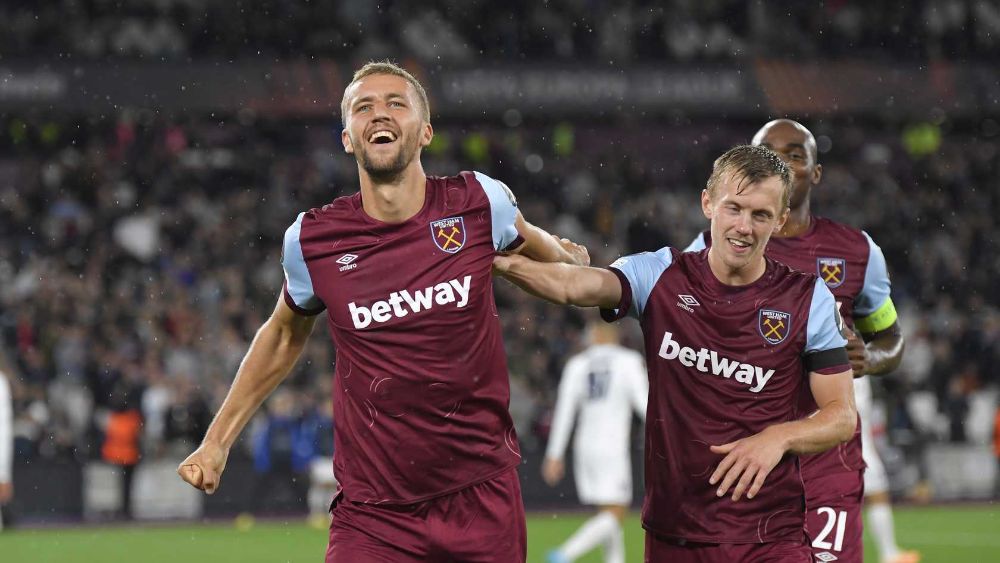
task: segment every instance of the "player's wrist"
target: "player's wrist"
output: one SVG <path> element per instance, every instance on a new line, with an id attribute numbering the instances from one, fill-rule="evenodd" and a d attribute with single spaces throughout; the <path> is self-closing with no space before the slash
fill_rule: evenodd
<path id="1" fill-rule="evenodd" d="M 767 427 L 763 433 L 768 435 L 768 438 L 772 440 L 783 453 L 788 453 L 793 447 L 793 436 L 792 428 L 789 427 L 790 423 L 783 423 Z"/>

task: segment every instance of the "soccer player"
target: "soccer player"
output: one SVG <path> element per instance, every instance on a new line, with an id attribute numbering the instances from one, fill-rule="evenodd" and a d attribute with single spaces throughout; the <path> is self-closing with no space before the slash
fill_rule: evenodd
<path id="1" fill-rule="evenodd" d="M 0 348 L 0 532 L 4 527 L 4 507 L 13 497 L 12 469 L 13 461 L 13 401 L 11 389 L 5 370 L 4 353 Z"/>
<path id="2" fill-rule="evenodd" d="M 420 161 L 421 150 L 431 142 L 433 133 L 426 93 L 416 78 L 392 63 L 369 63 L 356 72 L 342 97 L 343 147 L 357 159 L 361 191 L 299 215 L 285 235 L 282 261 L 286 280 L 275 310 L 256 335 L 227 396 L 199 448 L 178 467 L 179 474 L 192 485 L 211 493 L 217 488 L 231 446 L 247 421 L 294 365 L 319 313 L 324 311 L 337 352 L 333 397 L 335 426 L 334 471 L 343 488 L 333 501 L 327 563 L 390 561 L 524 561 L 526 555 L 524 514 L 516 468 L 521 459 L 509 408 L 509 380 L 492 288 L 491 265 L 497 251 L 520 252 L 534 259 L 590 263 L 586 250 L 564 244 L 523 219 L 507 186 L 481 173 L 465 172 L 453 177 L 426 177 Z"/>
<path id="3" fill-rule="evenodd" d="M 867 374 L 884 374 L 898 367 L 903 351 L 903 340 L 890 294 L 890 283 L 884 257 L 879 247 L 863 231 L 811 214 L 810 189 L 821 181 L 822 167 L 818 162 L 816 143 L 811 132 L 796 121 L 780 119 L 769 122 L 756 133 L 752 144 L 766 146 L 778 153 L 791 169 L 794 177 L 789 219 L 767 245 L 766 255 L 801 271 L 814 272 L 824 281 L 835 297 L 846 325 L 860 331 L 863 341 L 852 331 L 845 332 L 854 375 L 855 398 L 861 422 L 855 435 L 850 441 L 824 453 L 802 458 L 801 463 L 807 501 L 807 530 L 815 557 L 821 561 L 861 561 L 863 556 L 862 523 L 862 495 L 868 504 L 869 523 L 882 561 L 888 563 L 911 563 L 919 560 L 919 553 L 902 551 L 896 546 L 885 469 L 876 451 L 870 428 L 871 388 Z M 688 247 L 688 251 L 699 251 L 712 242 L 707 230 Z M 811 412 L 812 399 L 806 394 L 801 405 L 805 412 Z"/>
<path id="4" fill-rule="evenodd" d="M 702 211 L 711 221 L 712 248 L 695 254 L 669 248 L 623 257 L 606 269 L 542 263 L 518 256 L 499 256 L 494 262 L 497 271 L 527 291 L 557 303 L 602 307 L 606 319 L 615 320 L 630 314 L 640 321 L 644 336 L 650 391 L 646 426 L 644 523 L 647 562 L 811 561 L 810 551 L 803 538 L 804 492 L 795 455 L 824 451 L 852 437 L 856 422 L 850 366 L 833 295 L 816 274 L 799 272 L 763 256 L 766 243 L 787 217 L 792 173 L 776 154 L 764 147 L 738 146 L 718 158 L 702 195 Z M 795 402 L 806 384 L 819 408 L 812 416 L 802 417 Z"/>
<path id="5" fill-rule="evenodd" d="M 621 525 L 632 499 L 632 487 L 629 439 L 633 411 L 645 418 L 648 395 L 648 383 L 642 355 L 620 345 L 616 324 L 590 323 L 588 330 L 589 348 L 569 359 L 562 375 L 551 432 L 542 469 L 543 478 L 551 486 L 555 486 L 564 476 L 564 454 L 574 420 L 578 420 L 574 446 L 574 475 L 579 499 L 582 503 L 601 507 L 598 514 L 588 520 L 565 543 L 548 554 L 549 563 L 560 563 L 573 561 L 598 545 L 604 546 L 605 563 L 623 563 L 625 558 L 625 546 Z"/>

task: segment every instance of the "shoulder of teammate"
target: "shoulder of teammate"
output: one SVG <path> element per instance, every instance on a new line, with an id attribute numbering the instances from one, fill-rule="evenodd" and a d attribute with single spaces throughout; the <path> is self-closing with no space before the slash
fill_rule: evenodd
<path id="1" fill-rule="evenodd" d="M 846 349 L 847 340 L 841 334 L 844 329 L 844 323 L 833 295 L 825 283 L 815 275 L 807 274 L 813 281 L 806 331 L 806 341 L 804 354 L 807 372 L 824 372 L 837 373 L 850 368 Z"/>
<path id="2" fill-rule="evenodd" d="M 304 315 L 314 315 L 323 311 L 326 307 L 315 294 L 311 276 L 307 266 L 302 247 L 302 234 L 303 222 L 314 218 L 317 210 L 313 209 L 307 212 L 300 213 L 285 233 L 282 247 L 281 260 L 285 279 L 282 292 L 285 303 L 296 313 Z"/>
<path id="3" fill-rule="evenodd" d="M 522 240 L 516 226 L 516 220 L 518 212 L 518 206 L 516 198 L 511 190 L 505 183 L 480 172 L 462 172 L 461 176 L 465 178 L 467 185 L 472 179 L 480 186 L 486 195 L 490 206 L 493 242 L 496 250 L 503 251 L 515 248 L 521 244 Z"/>
<path id="4" fill-rule="evenodd" d="M 710 238 L 710 231 L 706 231 L 700 232 L 684 250 L 684 252 L 697 252 L 705 249 L 709 246 Z"/>
<path id="5" fill-rule="evenodd" d="M 604 321 L 612 322 L 623 318 L 628 314 L 640 320 L 650 294 L 663 273 L 676 261 L 679 251 L 670 247 L 664 247 L 654 252 L 642 252 L 620 258 L 607 267 L 619 278 L 622 288 L 622 297 L 618 307 L 614 309 L 602 309 L 601 314 Z"/>
<path id="6" fill-rule="evenodd" d="M 854 308 L 855 326 L 864 334 L 872 334 L 888 329 L 897 321 L 897 314 L 891 299 L 891 283 L 885 258 L 881 249 L 866 232 L 861 231 L 868 247 L 868 256 L 862 288 L 855 300 Z"/>

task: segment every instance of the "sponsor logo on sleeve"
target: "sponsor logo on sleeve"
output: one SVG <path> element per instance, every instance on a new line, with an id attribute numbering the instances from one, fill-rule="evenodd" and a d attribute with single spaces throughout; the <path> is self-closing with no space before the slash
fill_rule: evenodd
<path id="1" fill-rule="evenodd" d="M 773 345 L 783 342 L 789 333 L 791 316 L 788 312 L 766 309 L 759 310 L 759 318 L 758 326 L 760 333 L 767 342 Z"/>
<path id="2" fill-rule="evenodd" d="M 817 259 L 817 275 L 826 283 L 829 288 L 836 288 L 842 285 L 846 278 L 846 259 L 842 258 L 837 258 L 821 257 Z"/>
<path id="3" fill-rule="evenodd" d="M 466 240 L 466 233 L 463 217 L 452 217 L 431 222 L 430 226 L 432 239 L 439 249 L 448 253 L 454 254 L 463 248 Z"/>

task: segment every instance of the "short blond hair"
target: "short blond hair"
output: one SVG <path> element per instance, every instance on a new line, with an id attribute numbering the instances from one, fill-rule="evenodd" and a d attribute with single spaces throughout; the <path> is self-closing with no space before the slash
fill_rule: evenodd
<path id="1" fill-rule="evenodd" d="M 782 189 L 779 212 L 783 212 L 789 205 L 790 196 L 792 189 L 792 175 L 788 166 L 774 151 L 759 145 L 739 145 L 727 151 L 714 162 L 712 174 L 708 180 L 706 188 L 711 199 L 715 199 L 718 184 L 724 174 L 730 173 L 740 179 L 740 185 L 736 193 L 741 193 L 748 186 L 774 176 L 778 177 L 782 185 Z"/>
<path id="2" fill-rule="evenodd" d="M 390 60 L 382 61 L 369 61 L 354 73 L 352 80 L 345 89 L 341 104 L 342 125 L 346 126 L 347 104 L 347 92 L 351 86 L 367 76 L 376 75 L 389 75 L 401 77 L 409 82 L 414 88 L 419 96 L 422 107 L 422 117 L 426 122 L 430 123 L 429 101 L 425 89 L 417 79 L 409 72 Z"/>

